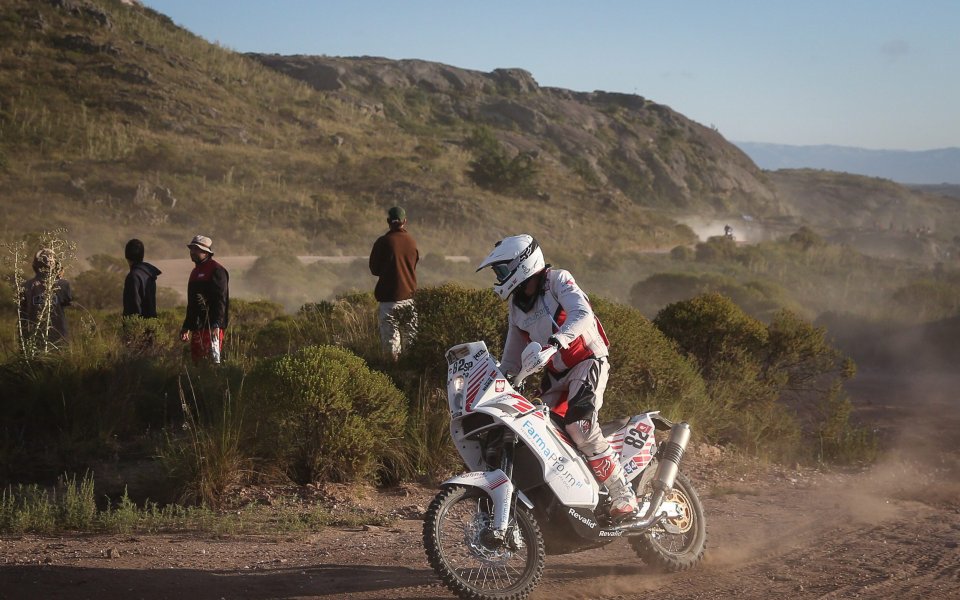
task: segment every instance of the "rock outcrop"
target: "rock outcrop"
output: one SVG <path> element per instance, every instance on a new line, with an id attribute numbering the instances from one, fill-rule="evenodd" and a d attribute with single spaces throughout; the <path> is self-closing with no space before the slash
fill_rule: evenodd
<path id="1" fill-rule="evenodd" d="M 386 105 L 409 120 L 423 119 L 425 125 L 461 124 L 491 126 L 501 140 L 516 151 L 531 152 L 567 166 L 598 186 L 611 186 L 639 205 L 678 210 L 748 211 L 755 214 L 779 213 L 782 207 L 760 171 L 745 154 L 712 129 L 703 126 L 664 106 L 638 95 L 602 91 L 582 92 L 540 86 L 531 73 L 520 69 L 499 69 L 486 73 L 420 60 L 393 60 L 376 57 L 352 57 L 251 55 L 263 64 L 309 84 L 316 89 L 370 105 Z"/>

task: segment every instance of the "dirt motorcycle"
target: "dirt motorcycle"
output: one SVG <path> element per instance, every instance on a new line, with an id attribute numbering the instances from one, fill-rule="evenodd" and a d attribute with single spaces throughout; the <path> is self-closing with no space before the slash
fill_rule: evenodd
<path id="1" fill-rule="evenodd" d="M 540 581 L 546 554 L 561 554 L 599 547 L 619 538 L 627 538 L 634 551 L 644 562 L 669 571 L 686 570 L 702 560 L 707 536 L 704 510 L 695 488 L 678 468 L 690 436 L 689 424 L 672 422 L 653 411 L 602 426 L 603 434 L 620 456 L 620 461 L 641 505 L 637 517 L 618 523 L 608 517 L 608 492 L 595 480 L 583 456 L 576 449 L 559 420 L 546 406 L 521 395 L 523 380 L 542 369 L 556 350 L 531 341 L 522 354 L 520 373 L 508 380 L 482 341 L 456 345 L 447 352 L 448 372 L 447 388 L 452 440 L 470 471 L 445 481 L 424 516 L 423 537 L 428 561 L 446 586 L 460 598 L 499 600 L 525 598 Z M 655 431 L 669 431 L 665 440 L 657 441 Z"/>

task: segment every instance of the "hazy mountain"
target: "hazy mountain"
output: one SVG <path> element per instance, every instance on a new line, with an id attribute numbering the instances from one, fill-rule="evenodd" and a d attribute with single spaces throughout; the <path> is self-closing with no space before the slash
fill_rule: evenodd
<path id="1" fill-rule="evenodd" d="M 907 184 L 938 184 L 943 183 L 960 184 L 960 148 L 949 148 L 921 151 L 889 150 L 873 150 L 860 148 L 828 145 L 802 146 L 746 142 L 733 142 L 739 147 L 760 167 L 768 170 L 809 168 L 851 173 L 888 179 Z"/>

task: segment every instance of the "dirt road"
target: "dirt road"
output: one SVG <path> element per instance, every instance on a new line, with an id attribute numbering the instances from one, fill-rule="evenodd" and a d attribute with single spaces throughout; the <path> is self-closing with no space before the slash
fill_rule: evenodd
<path id="1" fill-rule="evenodd" d="M 882 431 L 892 450 L 876 465 L 865 471 L 844 473 L 789 469 L 692 457 L 689 470 L 705 501 L 710 534 L 706 562 L 690 572 L 668 575 L 656 573 L 636 559 L 624 539 L 593 552 L 549 557 L 543 579 L 532 599 L 617 598 L 706 599 L 831 598 L 960 598 L 960 419 L 951 388 L 929 382 L 928 389 L 902 388 L 874 381 L 877 399 L 901 392 L 924 401 L 887 407 L 884 400 L 864 404 L 884 415 L 910 418 Z M 416 599 L 451 598 L 428 567 L 420 539 L 420 520 L 408 519 L 386 528 L 352 529 L 329 528 L 313 534 L 290 537 L 220 537 L 203 535 L 74 536 L 6 538 L 0 540 L 0 599 L 160 599 L 281 598 Z M 402 497 L 388 491 L 367 501 L 399 506 L 427 506 L 432 490 L 410 487 Z"/>

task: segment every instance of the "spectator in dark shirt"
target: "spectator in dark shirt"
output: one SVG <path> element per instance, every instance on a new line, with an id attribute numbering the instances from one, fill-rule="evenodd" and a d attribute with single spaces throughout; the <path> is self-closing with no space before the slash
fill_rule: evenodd
<path id="1" fill-rule="evenodd" d="M 130 271 L 125 278 L 123 296 L 123 316 L 135 315 L 146 318 L 157 318 L 156 295 L 156 279 L 162 272 L 150 263 L 144 262 L 144 244 L 138 239 L 132 239 L 127 242 L 125 249 L 125 257 L 130 267 Z"/>
<path id="2" fill-rule="evenodd" d="M 208 236 L 196 235 L 188 246 L 192 262 L 196 265 L 190 274 L 187 293 L 188 299 L 186 316 L 181 329 L 181 341 L 191 341 L 191 354 L 195 364 L 208 357 L 215 365 L 222 361 L 222 346 L 229 315 L 229 276 L 227 270 L 213 259 L 212 240 Z"/>

